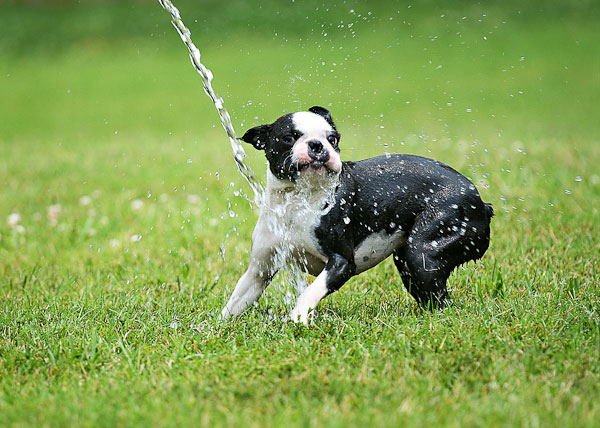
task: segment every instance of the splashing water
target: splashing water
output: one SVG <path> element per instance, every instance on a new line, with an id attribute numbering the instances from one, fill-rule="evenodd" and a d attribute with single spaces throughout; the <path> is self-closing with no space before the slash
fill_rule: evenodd
<path id="1" fill-rule="evenodd" d="M 200 52 L 191 39 L 191 33 L 182 20 L 179 11 L 170 0 L 159 0 L 160 5 L 171 14 L 171 21 L 189 51 L 192 64 L 195 69 L 201 76 L 205 92 L 214 104 L 218 112 L 222 125 L 226 132 L 231 144 L 235 161 L 239 171 L 247 181 L 251 187 L 254 193 L 254 201 L 258 206 L 262 202 L 264 190 L 260 182 L 255 178 L 255 174 L 251 169 L 244 161 L 246 154 L 242 146 L 239 142 L 228 111 L 225 109 L 223 99 L 216 94 L 213 89 L 211 84 L 213 77 L 212 72 L 202 64 Z"/>
<path id="2" fill-rule="evenodd" d="M 294 244 L 295 238 L 290 232 L 294 225 L 284 224 L 284 220 L 291 218 L 298 224 L 306 223 L 305 218 L 314 218 L 323 214 L 322 210 L 323 202 L 329 207 L 333 206 L 333 192 L 331 191 L 335 186 L 330 185 L 323 189 L 314 189 L 309 185 L 304 186 L 299 182 L 296 191 L 286 195 L 275 206 L 271 206 L 260 182 L 255 178 L 255 174 L 244 161 L 246 154 L 242 146 L 239 142 L 231 121 L 230 115 L 223 105 L 223 99 L 215 94 L 211 84 L 213 77 L 212 72 L 201 63 L 201 53 L 191 40 L 191 33 L 181 19 L 180 13 L 170 0 L 158 0 L 162 7 L 171 14 L 171 21 L 189 51 L 191 61 L 193 66 L 201 76 L 205 92 L 213 102 L 217 110 L 224 128 L 230 141 L 237 167 L 249 184 L 254 192 L 254 203 L 258 205 L 263 209 L 271 210 L 274 221 L 268 226 L 271 232 L 279 236 L 280 242 L 275 249 L 275 267 L 274 272 L 278 272 L 282 281 L 281 286 L 274 285 L 283 297 L 285 304 L 291 307 L 294 302 L 289 289 L 293 288 L 297 296 L 303 291 L 307 284 L 306 268 L 308 264 L 306 257 Z M 229 202 L 228 210 L 231 217 L 236 217 Z M 306 203 L 315 198 L 321 202 L 314 204 Z M 289 216 L 290 211 L 295 212 L 294 216 Z"/>
<path id="3" fill-rule="evenodd" d="M 335 205 L 335 196 L 333 191 L 337 186 L 339 177 L 335 176 L 330 178 L 327 182 L 314 183 L 309 179 L 300 179 L 296 183 L 293 191 L 270 192 L 266 196 L 261 209 L 269 213 L 266 217 L 268 221 L 267 226 L 270 232 L 277 237 L 278 244 L 274 248 L 274 272 L 279 271 L 279 277 L 282 281 L 282 286 L 274 285 L 284 298 L 284 302 L 291 307 L 293 302 L 288 292 L 290 285 L 294 290 L 296 295 L 300 295 L 307 285 L 307 275 L 304 273 L 309 271 L 310 262 L 301 243 L 298 247 L 298 236 L 308 235 L 306 229 L 311 228 L 310 219 L 317 219 L 326 214 Z"/>

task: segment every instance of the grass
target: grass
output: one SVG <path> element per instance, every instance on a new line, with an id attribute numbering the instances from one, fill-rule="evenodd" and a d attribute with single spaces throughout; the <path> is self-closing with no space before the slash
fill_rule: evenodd
<path id="1" fill-rule="evenodd" d="M 0 42 L 0 175 L 3 191 L 0 201 L 0 426 L 183 426 L 193 424 L 243 426 L 523 426 L 596 427 L 600 418 L 600 338 L 598 253 L 600 129 L 597 100 L 600 93 L 598 7 L 586 2 L 524 6 L 507 2 L 484 5 L 456 2 L 443 7 L 430 3 L 412 5 L 372 4 L 265 3 L 255 9 L 236 1 L 227 9 L 217 2 L 178 3 L 239 131 L 314 104 L 329 105 L 342 133 L 342 155 L 348 160 L 389 152 L 413 153 L 438 158 L 469 176 L 496 209 L 490 249 L 482 261 L 458 269 L 450 279 L 455 306 L 439 313 L 422 312 L 406 294 L 390 260 L 353 280 L 321 304 L 316 325 L 305 329 L 280 320 L 288 313 L 284 285 L 271 286 L 255 308 L 236 321 L 221 324 L 215 319 L 246 264 L 256 212 L 243 197 L 251 191 L 235 170 L 226 138 L 176 35 L 158 5 L 137 3 L 46 6 L 3 5 L 0 16 L 5 35 Z M 248 149 L 250 165 L 262 175 L 265 160 Z"/>

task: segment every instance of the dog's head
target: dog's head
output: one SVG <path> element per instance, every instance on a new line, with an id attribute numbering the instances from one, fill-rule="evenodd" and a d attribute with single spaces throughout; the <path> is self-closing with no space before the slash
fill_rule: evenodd
<path id="1" fill-rule="evenodd" d="M 284 115 L 271 124 L 261 125 L 248 130 L 241 139 L 245 142 L 251 144 L 258 150 L 264 150 L 272 173 L 279 179 L 294 182 L 303 175 L 338 175 L 342 165 L 339 153 L 339 145 L 340 135 L 337 131 L 329 111 L 322 107 L 315 106 L 310 108 L 308 112 L 300 112 Z"/>

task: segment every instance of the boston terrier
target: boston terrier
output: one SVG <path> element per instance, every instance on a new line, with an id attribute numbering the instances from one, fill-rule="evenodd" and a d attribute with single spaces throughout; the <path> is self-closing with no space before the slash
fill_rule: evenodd
<path id="1" fill-rule="evenodd" d="M 340 135 L 328 109 L 315 106 L 306 111 L 284 115 L 271 124 L 261 125 L 248 130 L 241 139 L 265 153 L 268 162 L 267 183 L 264 199 L 253 235 L 248 269 L 239 280 L 221 315 L 222 319 L 239 315 L 259 298 L 278 270 L 286 263 L 293 262 L 316 278 L 300 295 L 290 315 L 293 322 L 306 324 L 320 300 L 337 290 L 352 277 L 373 267 L 391 255 L 405 287 L 418 303 L 431 309 L 444 307 L 449 301 L 446 283 L 451 272 L 461 264 L 481 258 L 489 246 L 492 205 L 483 202 L 475 186 L 465 177 L 450 167 L 438 161 L 413 155 L 386 155 L 355 162 L 340 160 Z"/>

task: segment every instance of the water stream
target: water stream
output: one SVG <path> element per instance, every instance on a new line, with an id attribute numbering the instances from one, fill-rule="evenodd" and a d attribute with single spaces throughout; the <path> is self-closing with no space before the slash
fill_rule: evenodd
<path id="1" fill-rule="evenodd" d="M 239 171 L 249 184 L 254 192 L 254 202 L 260 206 L 263 198 L 264 189 L 260 182 L 257 180 L 253 171 L 244 161 L 246 154 L 242 145 L 238 140 L 237 135 L 235 131 L 229 114 L 224 105 L 223 99 L 215 93 L 212 87 L 213 74 L 201 61 L 201 53 L 191 39 L 191 32 L 185 25 L 182 20 L 179 11 L 170 0 L 158 0 L 161 5 L 171 16 L 171 21 L 189 51 L 190 58 L 193 66 L 201 77 L 205 91 L 217 109 L 222 125 L 226 132 L 230 142 L 236 164 Z"/>
<path id="2" fill-rule="evenodd" d="M 223 126 L 230 141 L 235 161 L 239 171 L 250 185 L 254 193 L 254 203 L 262 207 L 265 201 L 264 189 L 261 183 L 257 180 L 253 171 L 244 161 L 246 154 L 238 139 L 229 114 L 224 105 L 223 99 L 216 94 L 212 87 L 213 74 L 201 61 L 201 53 L 191 39 L 191 33 L 182 20 L 179 11 L 170 0 L 158 0 L 162 7 L 170 13 L 172 23 L 189 51 L 191 61 L 194 68 L 201 76 L 205 92 L 214 104 L 217 110 Z M 281 237 L 281 245 L 276 248 L 276 262 L 281 284 L 273 284 L 275 289 L 282 295 L 285 304 L 291 308 L 294 300 L 290 291 L 290 285 L 295 291 L 296 295 L 300 294 L 307 285 L 306 276 L 301 266 L 307 264 L 304 260 L 293 262 L 289 257 L 294 250 L 293 241 L 276 221 L 285 216 L 286 211 L 293 207 L 300 212 L 305 213 L 299 208 L 306 204 L 299 204 L 291 197 L 277 206 L 277 213 L 273 216 L 274 220 L 270 228 Z"/>

